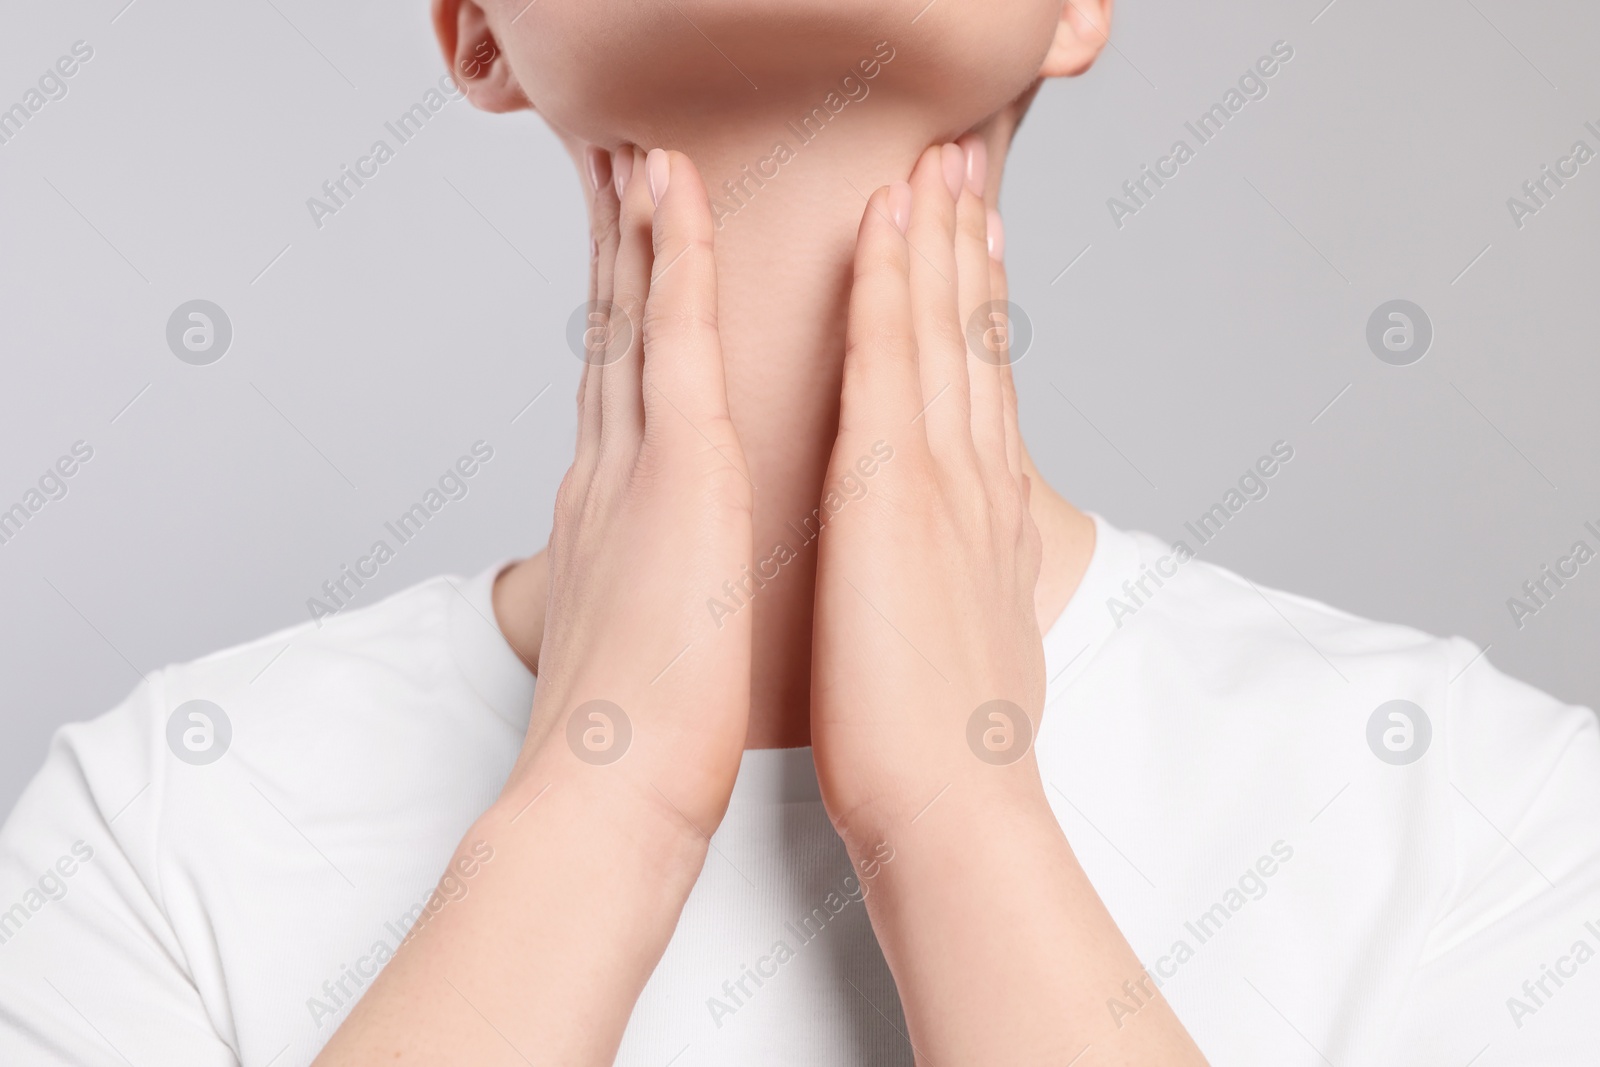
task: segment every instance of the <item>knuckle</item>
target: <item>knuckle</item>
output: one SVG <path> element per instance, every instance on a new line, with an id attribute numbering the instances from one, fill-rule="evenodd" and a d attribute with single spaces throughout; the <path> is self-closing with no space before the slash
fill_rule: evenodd
<path id="1" fill-rule="evenodd" d="M 636 326 L 640 324 L 642 314 L 648 302 L 646 297 L 628 288 L 617 292 L 613 297 L 612 302 L 614 312 L 619 312 L 625 316 L 630 325 Z"/>
<path id="2" fill-rule="evenodd" d="M 625 232 L 649 231 L 653 225 L 653 214 L 654 208 L 647 195 L 633 195 L 630 186 L 630 195 L 625 196 L 619 206 L 620 225 Z"/>
<path id="3" fill-rule="evenodd" d="M 896 276 L 905 273 L 906 260 L 904 251 L 896 241 L 883 240 L 865 242 L 859 251 L 857 266 L 857 276 L 864 278 L 874 278 L 882 276 Z"/>
<path id="4" fill-rule="evenodd" d="M 662 268 L 663 273 L 671 266 L 683 266 L 679 259 L 689 260 L 701 257 L 710 258 L 714 253 L 714 239 L 706 234 L 695 232 L 678 232 L 669 227 L 658 226 L 653 230 L 652 243 L 656 259 L 656 266 Z"/>
<path id="5" fill-rule="evenodd" d="M 956 205 L 949 197 L 947 191 L 941 188 L 942 195 L 929 195 L 917 206 L 921 208 L 921 217 L 924 225 L 945 236 L 949 236 L 953 232 L 956 225 Z M 913 216 L 913 227 L 918 222 L 915 210 Z"/>
<path id="6" fill-rule="evenodd" d="M 842 398 L 854 400 L 859 394 L 863 403 L 870 403 L 870 398 L 876 384 L 876 375 L 867 360 L 857 357 L 854 352 L 848 350 L 842 372 L 841 390 Z"/>
<path id="7" fill-rule="evenodd" d="M 576 464 L 569 468 L 558 488 L 553 511 L 553 525 L 560 529 L 568 529 L 577 522 L 582 512 L 587 493 Z"/>
<path id="8" fill-rule="evenodd" d="M 747 476 L 742 468 L 736 442 L 729 440 L 733 426 L 719 417 L 700 420 L 698 427 L 705 436 L 683 427 L 688 432 L 647 430 L 630 473 L 630 488 L 637 493 L 647 494 L 670 489 L 674 497 L 681 499 L 684 490 L 701 505 L 718 509 L 751 507 L 751 491 Z"/>
<path id="9" fill-rule="evenodd" d="M 912 456 L 899 473 L 901 490 L 919 513 L 927 514 L 937 521 L 943 509 L 927 507 L 928 502 L 942 499 L 945 494 L 943 482 L 936 463 L 931 461 L 931 455 L 925 451 L 919 451 Z"/>
<path id="10" fill-rule="evenodd" d="M 620 217 L 615 207 L 608 209 L 601 209 L 596 211 L 592 224 L 592 235 L 600 252 L 613 255 L 620 242 Z"/>
<path id="11" fill-rule="evenodd" d="M 846 341 L 846 368 L 876 359 L 915 361 L 918 355 L 918 347 L 914 336 L 904 329 L 891 325 L 879 324 L 862 326 L 850 331 Z"/>
<path id="12" fill-rule="evenodd" d="M 1014 483 L 1001 486 L 1000 491 L 995 493 L 990 505 L 999 529 L 1015 534 L 1021 533 L 1026 513 L 1019 493 L 1014 491 Z"/>
<path id="13" fill-rule="evenodd" d="M 643 335 L 646 346 L 664 340 L 715 338 L 718 332 L 718 320 L 714 304 L 667 302 L 659 300 L 651 300 L 646 303 L 643 322 Z"/>
<path id="14" fill-rule="evenodd" d="M 988 224 L 986 210 L 977 195 L 965 190 L 957 219 L 958 228 L 963 235 L 969 238 L 986 241 Z"/>
<path id="15" fill-rule="evenodd" d="M 702 483 L 702 501 L 709 507 L 719 511 L 749 510 L 751 503 L 750 485 L 742 471 L 717 457 L 713 456 L 720 464 L 705 473 Z"/>
<path id="16" fill-rule="evenodd" d="M 938 314 L 929 316 L 928 327 L 935 337 L 939 346 L 953 358 L 958 358 L 964 361 L 970 354 L 965 332 L 957 318 L 953 315 Z"/>

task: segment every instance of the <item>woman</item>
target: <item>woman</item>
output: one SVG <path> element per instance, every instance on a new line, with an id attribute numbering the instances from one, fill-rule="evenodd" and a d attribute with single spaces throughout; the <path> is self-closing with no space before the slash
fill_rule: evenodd
<path id="1" fill-rule="evenodd" d="M 1353 1063 L 1580 1062 L 1592 1046 L 1595 975 L 1581 969 L 1600 944 L 1600 746 L 1593 717 L 1498 675 L 1474 649 L 1261 590 L 1182 551 L 1082 514 L 1040 480 L 1018 436 L 1006 335 L 1003 228 L 995 211 L 1005 150 L 1040 79 L 1082 73 L 1104 44 L 1111 0 L 634 4 L 435 0 L 440 45 L 474 103 L 492 112 L 534 107 L 570 145 L 596 233 L 577 444 L 547 551 L 459 585 L 441 578 L 368 608 L 157 674 L 110 716 L 65 731 L 4 832 L 4 863 L 29 890 L 0 950 L 0 1052 L 20 1063 L 1141 1063 Z M 1268 479 L 1294 452 L 1281 442 L 1248 475 Z"/>

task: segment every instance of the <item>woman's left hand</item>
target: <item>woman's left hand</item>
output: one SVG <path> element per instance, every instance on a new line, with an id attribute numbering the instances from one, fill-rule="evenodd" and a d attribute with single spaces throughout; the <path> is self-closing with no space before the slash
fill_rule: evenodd
<path id="1" fill-rule="evenodd" d="M 878 190 L 869 203 L 859 233 L 838 434 L 824 491 L 828 519 L 820 541 L 813 654 L 812 732 L 824 800 L 848 842 L 905 824 L 945 789 L 954 803 L 966 803 L 974 791 L 1045 804 L 1029 741 L 1039 724 L 1045 691 L 1044 658 L 1033 599 L 1040 566 L 1040 536 L 1029 514 L 1006 347 L 990 316 L 1002 270 L 989 251 L 989 213 L 982 198 L 982 144 L 973 138 L 966 151 L 952 144 L 926 150 L 907 183 Z M 969 325 L 992 347 L 970 348 Z"/>
<path id="2" fill-rule="evenodd" d="M 997 218 L 983 204 L 984 145 L 973 137 L 924 152 L 909 181 L 873 194 L 858 239 L 837 441 L 822 504 L 829 515 L 820 540 L 813 646 L 812 735 L 824 802 L 861 875 L 874 928 L 897 984 L 918 1063 L 1073 1063 L 1093 1044 L 1096 1063 L 1204 1064 L 1203 1057 L 1150 980 L 1078 863 L 1046 799 L 1033 749 L 1047 685 L 1034 597 L 1042 552 L 1022 463 L 1005 331 L 1008 321 Z M 1131 1020 L 1108 1016 L 1105 1004 L 1134 984 L 1149 994 Z"/>

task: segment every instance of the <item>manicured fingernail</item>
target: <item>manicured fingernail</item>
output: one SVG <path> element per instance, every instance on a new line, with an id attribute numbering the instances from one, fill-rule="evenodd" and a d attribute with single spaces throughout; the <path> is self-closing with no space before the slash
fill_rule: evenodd
<path id="1" fill-rule="evenodd" d="M 997 210 L 990 208 L 987 213 L 987 244 L 990 257 L 998 262 L 1004 260 L 1005 240 L 1003 222 Z"/>
<path id="2" fill-rule="evenodd" d="M 609 179 L 611 170 L 609 153 L 595 146 L 590 145 L 586 150 L 586 162 L 588 175 L 593 191 L 598 191 L 602 184 Z"/>
<path id="3" fill-rule="evenodd" d="M 889 186 L 888 205 L 891 219 L 902 234 L 907 232 L 910 220 L 912 203 L 912 192 L 909 183 L 902 181 Z"/>
<path id="4" fill-rule="evenodd" d="M 615 186 L 619 199 L 623 197 L 632 174 L 633 166 L 633 146 L 625 145 L 614 151 L 612 159 L 612 172 Z"/>
<path id="5" fill-rule="evenodd" d="M 670 179 L 670 161 L 666 152 L 658 147 L 649 151 L 646 162 L 646 167 L 653 203 L 658 204 L 661 198 L 666 193 Z"/>
<path id="6" fill-rule="evenodd" d="M 968 134 L 962 140 L 961 145 L 965 153 L 965 175 L 967 188 L 980 197 L 985 194 L 987 174 L 987 148 L 985 143 L 978 135 Z"/>
<path id="7" fill-rule="evenodd" d="M 964 179 L 964 173 L 966 165 L 964 154 L 958 145 L 945 143 L 941 151 L 941 159 L 944 176 L 953 198 L 959 198 Z"/>

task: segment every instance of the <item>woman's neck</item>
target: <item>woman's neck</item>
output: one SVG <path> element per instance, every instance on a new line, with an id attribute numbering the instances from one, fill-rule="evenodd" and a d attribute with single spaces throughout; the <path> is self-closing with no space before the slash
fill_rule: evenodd
<path id="1" fill-rule="evenodd" d="M 754 613 L 751 715 L 747 748 L 795 747 L 809 744 L 809 688 L 817 513 L 835 437 L 855 236 L 868 194 L 881 185 L 903 179 L 926 144 L 961 132 L 932 129 L 870 94 L 833 114 L 817 99 L 826 122 L 800 107 L 790 123 L 772 118 L 682 147 L 694 158 L 715 200 L 720 327 L 732 417 L 738 429 L 755 491 L 753 564 L 776 557 L 759 589 L 742 575 L 728 575 L 730 587 L 705 592 L 728 609 Z M 1093 523 L 1051 491 L 1033 471 L 1033 508 L 1046 547 L 1038 607 L 1046 627 L 1067 603 L 1093 548 Z M 495 588 L 495 610 L 502 629 L 523 658 L 534 664 L 543 627 L 545 571 L 542 553 L 507 572 Z M 994 204 L 1009 130 L 994 127 L 990 139 L 990 201 Z"/>

